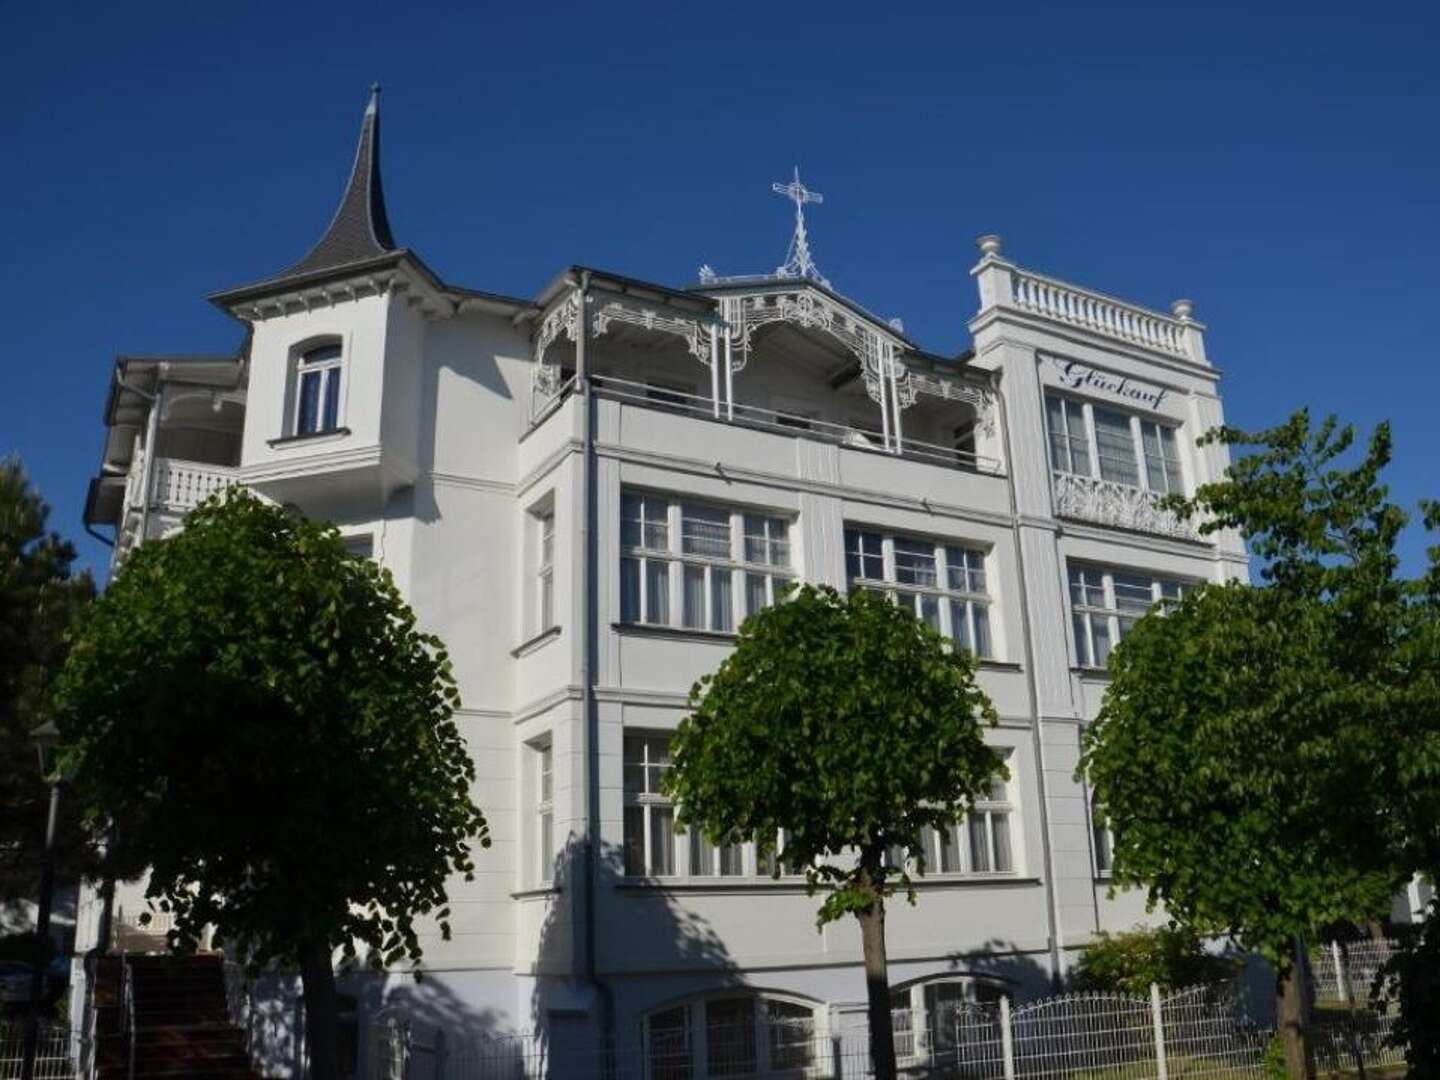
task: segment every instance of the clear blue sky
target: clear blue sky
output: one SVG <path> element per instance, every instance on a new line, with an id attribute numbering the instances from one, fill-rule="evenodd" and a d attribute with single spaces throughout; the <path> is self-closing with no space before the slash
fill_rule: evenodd
<path id="1" fill-rule="evenodd" d="M 1160 308 L 1181 295 L 1195 299 L 1234 423 L 1268 425 L 1303 403 L 1368 425 L 1389 417 L 1398 436 L 1393 488 L 1403 502 L 1440 493 L 1436 482 L 1440 244 L 1440 3 L 1016 3 L 405 4 L 392 3 L 4 4 L 0 44 L 0 212 L 6 249 L 0 273 L 0 453 L 17 449 L 87 560 L 102 565 L 106 551 L 79 528 L 85 482 L 99 460 L 101 406 L 115 353 L 232 350 L 241 329 L 202 300 L 209 291 L 262 277 L 297 259 L 319 235 L 340 196 L 369 82 L 383 82 L 385 188 L 396 237 L 456 284 L 527 295 L 572 261 L 683 285 L 705 261 L 721 272 L 766 271 L 784 258 L 788 208 L 768 187 L 796 164 L 827 200 L 810 218 L 815 257 L 835 285 L 936 350 L 959 350 L 975 306 L 973 237 L 996 230 L 1018 262 Z M 1424 539 L 1410 535 L 1406 561 L 1417 567 Z"/>

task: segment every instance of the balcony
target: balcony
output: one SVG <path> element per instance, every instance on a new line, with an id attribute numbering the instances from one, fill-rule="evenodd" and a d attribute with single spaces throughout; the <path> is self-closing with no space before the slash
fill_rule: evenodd
<path id="1" fill-rule="evenodd" d="M 666 413 L 683 415 L 717 424 L 815 441 L 890 459 L 907 459 L 949 469 L 992 476 L 1003 476 L 1002 464 L 993 458 L 904 436 L 888 449 L 882 432 L 735 402 L 716 407 L 713 399 L 610 376 L 591 376 L 591 385 L 598 398 Z M 564 383 L 551 401 L 537 413 L 532 430 L 552 415 L 574 388 L 573 378 Z"/>
<path id="2" fill-rule="evenodd" d="M 214 494 L 237 482 L 237 470 L 228 467 L 160 457 L 155 463 L 151 502 L 152 509 L 175 514 L 184 514 Z M 132 471 L 135 498 L 127 498 L 128 505 L 138 507 L 141 476 Z"/>
<path id="3" fill-rule="evenodd" d="M 1055 516 L 1095 524 L 1193 541 L 1200 538 L 1193 524 L 1159 505 L 1161 495 L 1123 483 L 1061 472 L 1052 472 L 1052 483 Z"/>

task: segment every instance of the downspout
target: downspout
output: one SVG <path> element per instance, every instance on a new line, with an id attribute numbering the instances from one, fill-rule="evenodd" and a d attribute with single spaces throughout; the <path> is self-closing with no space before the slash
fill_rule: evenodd
<path id="1" fill-rule="evenodd" d="M 595 478 L 594 398 L 587 361 L 589 270 L 580 272 L 578 324 L 576 331 L 576 383 L 581 405 L 582 451 L 580 540 L 582 551 L 580 586 L 583 603 L 581 626 L 581 669 L 580 674 L 584 746 L 580 759 L 583 763 L 586 804 L 586 825 L 582 970 L 584 980 L 594 987 L 599 1003 L 601 1032 L 607 1065 L 614 1053 L 614 1007 L 610 987 L 597 976 L 596 951 L 597 929 L 596 902 L 601 861 L 599 761 L 599 720 L 594 697 L 598 608 L 598 507 Z"/>
<path id="2" fill-rule="evenodd" d="M 1036 761 L 1043 857 L 1046 869 L 1045 882 L 1053 985 L 1059 991 L 1064 972 L 1063 944 L 1055 878 L 1056 874 L 1048 807 L 1048 789 L 1044 743 L 1041 730 L 1040 695 L 1033 643 L 1025 563 L 1014 482 L 1014 449 L 998 372 L 992 372 L 990 380 L 999 415 L 1006 451 L 1006 483 L 1017 564 L 1017 573 L 1025 662 L 1029 677 L 1027 681 Z"/>
<path id="3" fill-rule="evenodd" d="M 113 548 L 115 547 L 115 541 L 96 531 L 94 527 L 88 523 L 83 524 L 84 531 L 93 538 L 107 546 Z"/>

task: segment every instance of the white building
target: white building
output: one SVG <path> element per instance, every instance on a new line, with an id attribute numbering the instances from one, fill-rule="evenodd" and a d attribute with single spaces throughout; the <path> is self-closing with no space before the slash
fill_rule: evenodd
<path id="1" fill-rule="evenodd" d="M 446 283 L 390 235 L 380 188 L 378 111 L 372 98 L 342 204 L 317 247 L 277 277 L 210 297 L 247 328 L 236 356 L 120 357 L 107 407 L 105 457 L 87 499 L 86 522 L 115 528 L 117 555 L 175 528 L 199 499 L 232 481 L 331 521 L 391 571 L 424 625 L 448 642 L 463 696 L 461 722 L 479 771 L 475 794 L 496 836 L 472 884 L 452 884 L 453 941 L 427 936 L 424 983 L 403 972 L 353 981 L 363 1009 L 399 992 L 459 1033 L 543 1029 L 553 1046 L 591 1046 L 608 1026 L 622 1047 L 742 1015 L 766 1028 L 747 993 L 782 1002 L 773 1013 L 830 1023 L 864 1007 L 860 938 L 852 919 L 815 930 L 816 901 L 795 877 L 770 878 L 750 849 L 714 850 L 678 833 L 656 783 L 691 684 L 727 655 L 736 625 L 786 581 L 888 583 L 899 600 L 982 656 L 980 680 L 1002 717 L 992 739 L 1008 753 L 1012 775 L 935 854 L 915 907 L 892 906 L 888 938 L 897 998 L 923 1006 L 955 996 L 1044 993 L 1096 930 L 1128 928 L 1145 917 L 1140 896 L 1107 897 L 1106 847 L 1075 773 L 1081 729 L 1101 702 L 1106 651 L 1150 604 L 1195 582 L 1245 577 L 1246 557 L 1237 536 L 1203 537 L 1156 506 L 1157 496 L 1218 478 L 1228 462 L 1223 447 L 1196 448 L 1196 437 L 1222 420 L 1218 378 L 1188 301 L 1159 313 L 1018 267 L 992 235 L 979 240 L 975 307 L 964 306 L 974 346 L 956 358 L 933 354 L 823 281 L 798 230 L 790 261 L 775 274 L 670 287 L 576 266 L 529 300 Z M 135 886 L 120 892 L 121 913 L 139 906 Z"/>

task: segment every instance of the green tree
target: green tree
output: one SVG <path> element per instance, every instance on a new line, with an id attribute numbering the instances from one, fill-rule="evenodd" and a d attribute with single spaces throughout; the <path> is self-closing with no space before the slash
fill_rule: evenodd
<path id="1" fill-rule="evenodd" d="M 475 774 L 452 714 L 459 700 L 445 651 L 438 639 L 420 632 L 387 571 L 346 551 L 335 530 L 233 489 L 196 509 L 173 538 L 149 542 L 130 556 L 82 626 L 57 689 L 64 764 L 91 822 L 115 821 L 112 865 L 121 878 L 149 871 L 148 897 L 160 910 L 175 914 L 172 948 L 191 948 L 207 923 L 254 966 L 274 961 L 300 966 L 313 1076 L 333 1080 L 337 1072 L 335 951 L 349 962 L 393 963 L 422 957 L 416 920 L 432 912 L 448 938 L 447 877 L 473 874 L 470 845 L 489 846 L 488 827 L 470 797 Z"/>
<path id="2" fill-rule="evenodd" d="M 1116 833 L 1114 882 L 1142 887 L 1176 919 L 1202 932 L 1225 931 L 1275 964 L 1287 1066 L 1298 1076 L 1308 1067 L 1299 988 L 1293 974 L 1294 941 L 1335 922 L 1371 920 L 1387 910 L 1389 896 L 1433 835 L 1434 746 L 1420 754 L 1440 712 L 1433 674 L 1415 670 L 1435 634 L 1418 584 L 1398 578 L 1395 542 L 1407 519 L 1378 480 L 1391 452 L 1388 427 L 1379 426 L 1357 464 L 1346 468 L 1355 433 L 1332 418 L 1314 428 L 1303 410 L 1280 427 L 1253 434 L 1222 427 L 1204 438 L 1248 451 L 1219 483 L 1203 486 L 1177 509 L 1202 518 L 1202 532 L 1238 528 L 1259 560 L 1262 585 L 1209 586 L 1139 623 L 1110 656 L 1111 682 L 1096 724 L 1087 731 L 1081 766 Z"/>
<path id="3" fill-rule="evenodd" d="M 886 902 L 899 889 L 914 901 L 913 881 L 888 852 L 906 848 L 924 873 L 923 832 L 954 824 L 993 777 L 1006 775 L 1002 757 L 985 744 L 981 722 L 995 723 L 993 706 L 974 681 L 975 661 L 884 596 L 860 589 L 842 597 L 832 589 L 808 586 L 744 622 L 735 652 L 691 690 L 691 713 L 679 726 L 666 788 L 677 801 L 680 826 L 696 829 L 715 842 L 755 841 L 758 855 L 806 873 L 810 890 L 825 889 L 819 925 L 854 914 L 861 930 L 868 998 L 871 1054 L 878 1077 L 895 1075 L 884 930 Z M 775 851 L 783 829 L 783 851 Z"/>
<path id="4" fill-rule="evenodd" d="M 77 613 L 94 597 L 94 585 L 88 572 L 75 573 L 75 547 L 47 527 L 50 509 L 31 484 L 18 458 L 0 460 L 0 903 L 36 899 L 49 794 L 41 774 L 30 733 L 46 719 L 51 685 L 66 655 L 65 632 Z M 61 802 L 63 814 L 57 839 L 57 864 L 62 876 L 74 876 L 84 864 L 85 846 L 68 802 Z"/>
<path id="5" fill-rule="evenodd" d="M 1072 977 L 1073 989 L 1084 991 L 1148 995 L 1152 982 L 1167 991 L 1225 980 L 1235 975 L 1238 965 L 1234 957 L 1215 955 L 1207 950 L 1203 939 L 1191 929 L 1181 926 L 1141 927 L 1114 934 L 1102 931 L 1082 949 Z"/>

